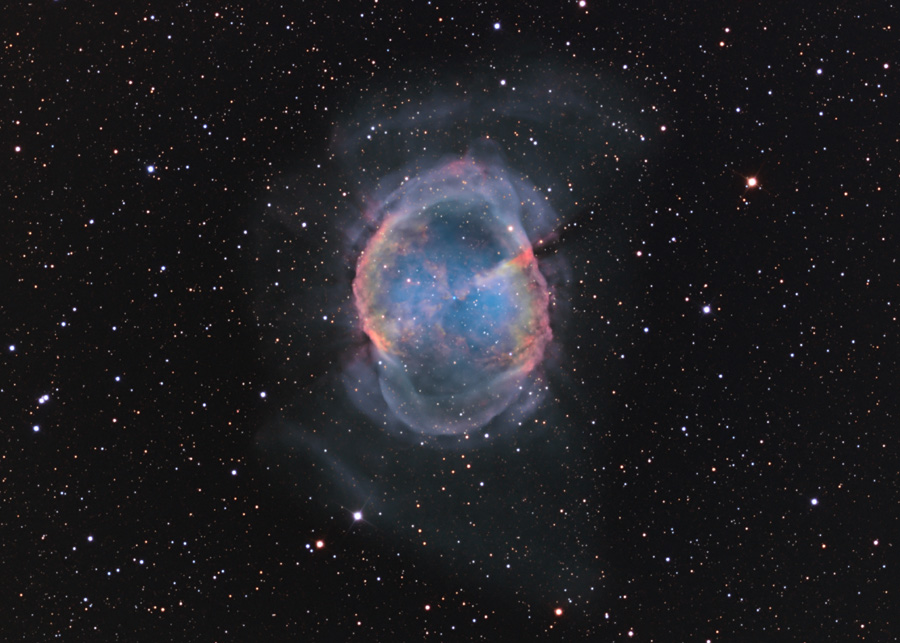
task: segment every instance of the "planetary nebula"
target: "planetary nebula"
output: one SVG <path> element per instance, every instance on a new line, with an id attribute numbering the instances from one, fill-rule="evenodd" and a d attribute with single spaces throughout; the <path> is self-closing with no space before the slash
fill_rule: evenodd
<path id="1" fill-rule="evenodd" d="M 384 201 L 375 215 L 381 223 L 359 258 L 353 286 L 354 299 L 363 330 L 369 338 L 380 391 L 390 411 L 406 425 L 421 434 L 461 435 L 484 426 L 524 394 L 524 383 L 541 360 L 551 336 L 548 311 L 549 293 L 522 222 L 531 206 L 521 187 L 498 167 L 471 154 L 443 163 L 402 182 Z"/>

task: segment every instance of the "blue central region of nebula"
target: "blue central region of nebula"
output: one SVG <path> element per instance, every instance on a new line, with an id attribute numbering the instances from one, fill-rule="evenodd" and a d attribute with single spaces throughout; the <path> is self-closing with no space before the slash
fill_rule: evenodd
<path id="1" fill-rule="evenodd" d="M 406 247 L 396 253 L 395 269 L 387 270 L 382 282 L 383 287 L 376 297 L 379 306 L 391 311 L 402 334 L 401 342 L 395 346 L 394 357 L 403 360 L 405 369 L 415 369 L 417 389 L 424 394 L 449 393 L 463 387 L 478 385 L 484 369 L 515 349 L 515 340 L 510 331 L 510 323 L 516 312 L 517 305 L 508 279 L 486 277 L 495 265 L 502 265 L 508 254 L 482 223 L 486 213 L 485 205 L 453 201 L 434 206 L 394 233 L 406 236 Z"/>
<path id="2" fill-rule="evenodd" d="M 379 388 L 389 409 L 406 425 L 422 433 L 455 435 L 478 429 L 507 408 L 521 392 L 521 385 L 538 362 L 550 337 L 547 288 L 520 220 L 520 200 L 511 182 L 473 161 L 456 161 L 434 170 L 400 188 L 390 201 L 381 226 L 360 257 L 353 289 L 362 324 L 377 354 Z"/>

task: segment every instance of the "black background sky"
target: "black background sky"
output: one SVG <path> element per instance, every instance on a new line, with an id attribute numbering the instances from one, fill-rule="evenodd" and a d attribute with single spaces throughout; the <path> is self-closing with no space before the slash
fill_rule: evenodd
<path id="1" fill-rule="evenodd" d="M 897 641 L 898 419 L 898 283 L 896 206 L 898 186 L 897 20 L 889 3 L 830 3 L 811 9 L 792 3 L 564 3 L 392 2 L 102 4 L 62 0 L 16 4 L 3 10 L 0 63 L 3 232 L 0 411 L 0 632 L 4 640 L 193 641 L 633 640 L 638 641 Z M 616 114 L 597 112 L 598 128 L 623 114 L 646 139 L 611 151 L 624 157 L 615 181 L 603 163 L 574 186 L 583 201 L 560 220 L 558 253 L 569 266 L 560 301 L 555 388 L 535 420 L 546 423 L 533 441 L 465 456 L 491 483 L 468 515 L 451 501 L 437 507 L 432 485 L 468 492 L 461 453 L 420 452 L 373 433 L 369 442 L 393 461 L 394 493 L 379 491 L 385 510 L 355 523 L 340 488 L 371 496 L 359 455 L 322 465 L 311 453 L 349 427 L 377 430 L 348 411 L 333 383 L 351 334 L 316 320 L 347 308 L 349 212 L 367 197 L 359 173 L 389 171 L 388 161 L 353 169 L 328 146 L 376 96 L 425 101 L 423 92 L 457 82 L 490 86 L 549 61 L 560 77 L 575 78 L 587 97 L 599 85 Z M 403 512 L 386 511 L 402 487 L 424 498 L 422 539 Z M 294 427 L 260 449 L 273 424 Z M 469 553 L 453 542 L 457 535 L 485 543 Z M 272 202 L 285 215 L 278 225 L 266 213 Z M 292 217 L 309 225 L 283 234 Z M 550 140 L 550 159 L 565 156 Z M 274 348 L 278 332 L 292 339 Z"/>

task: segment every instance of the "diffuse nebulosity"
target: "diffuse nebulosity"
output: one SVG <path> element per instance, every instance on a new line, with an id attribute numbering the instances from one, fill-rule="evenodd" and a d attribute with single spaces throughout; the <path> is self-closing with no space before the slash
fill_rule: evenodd
<path id="1" fill-rule="evenodd" d="M 287 385 L 279 411 L 256 435 L 260 457 L 287 475 L 290 488 L 305 489 L 338 517 L 365 506 L 366 519 L 373 527 L 415 534 L 408 542 L 415 547 L 427 533 L 429 548 L 447 562 L 477 562 L 477 573 L 543 594 L 559 592 L 559 566 L 567 568 L 567 588 L 594 584 L 596 556 L 585 557 L 585 525 L 564 525 L 553 503 L 527 506 L 528 522 L 507 519 L 517 505 L 537 496 L 547 501 L 553 480 L 575 493 L 577 485 L 560 479 L 572 466 L 574 436 L 561 411 L 554 386 L 564 387 L 559 360 L 571 349 L 566 344 L 568 266 L 560 230 L 619 184 L 621 164 L 643 146 L 643 137 L 628 123 L 639 111 L 614 88 L 592 77 L 546 69 L 447 82 L 436 89 L 371 92 L 356 112 L 337 125 L 331 139 L 329 181 L 347 186 L 356 206 L 293 192 L 268 211 L 259 226 L 260 256 L 273 258 L 268 270 L 296 273 L 304 254 L 314 253 L 297 213 L 317 209 L 339 214 L 333 228 L 345 240 L 343 252 L 302 272 L 304 285 L 284 283 L 259 298 L 258 316 L 275 335 L 272 371 Z M 308 385 L 309 379 L 287 347 L 308 347 L 324 316 L 340 331 L 320 354 L 340 365 Z M 516 550 L 515 563 L 495 552 Z M 462 476 L 453 462 L 468 456 Z"/>
<path id="2" fill-rule="evenodd" d="M 533 191 L 515 185 L 491 147 L 482 141 L 459 160 L 448 161 L 402 183 L 382 206 L 381 225 L 361 255 L 352 287 L 362 326 L 371 342 L 366 359 L 374 364 L 379 388 L 389 412 L 413 430 L 432 435 L 459 435 L 481 429 L 518 399 L 531 393 L 528 383 L 552 335 L 548 315 L 549 291 L 522 223 L 521 209 L 546 207 L 530 198 Z M 349 376 L 347 383 L 351 396 L 361 379 Z M 353 396 L 359 407 L 366 409 L 367 400 Z"/>

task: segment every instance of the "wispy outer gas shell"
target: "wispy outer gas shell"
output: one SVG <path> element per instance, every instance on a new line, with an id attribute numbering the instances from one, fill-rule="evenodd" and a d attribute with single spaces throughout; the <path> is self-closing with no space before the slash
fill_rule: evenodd
<path id="1" fill-rule="evenodd" d="M 524 200 L 501 170 L 467 157 L 440 165 L 401 185 L 383 206 L 382 223 L 359 259 L 352 291 L 361 322 L 377 353 L 379 385 L 388 407 L 403 423 L 422 433 L 454 435 L 478 429 L 505 410 L 519 394 L 521 385 L 540 361 L 552 335 L 549 324 L 547 283 L 540 271 L 521 219 Z"/>

